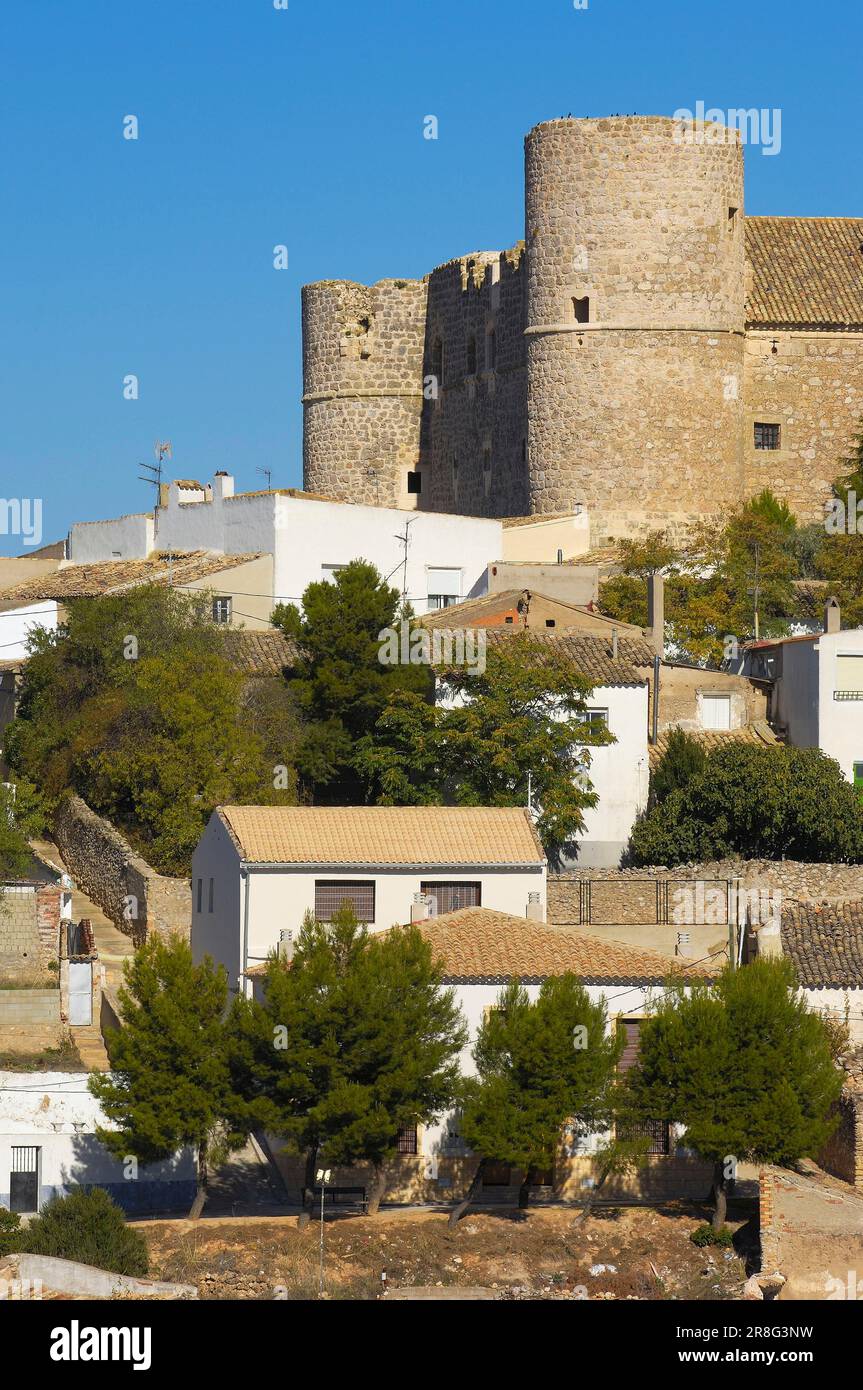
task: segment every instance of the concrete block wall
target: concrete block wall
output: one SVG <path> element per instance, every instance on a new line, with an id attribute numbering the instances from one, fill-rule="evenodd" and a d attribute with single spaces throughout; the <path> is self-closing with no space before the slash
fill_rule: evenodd
<path id="1" fill-rule="evenodd" d="M 59 989 L 0 989 L 0 1031 L 16 1029 L 29 1025 L 40 1026 L 56 1026 L 59 1030 L 60 1020 L 60 993 Z"/>

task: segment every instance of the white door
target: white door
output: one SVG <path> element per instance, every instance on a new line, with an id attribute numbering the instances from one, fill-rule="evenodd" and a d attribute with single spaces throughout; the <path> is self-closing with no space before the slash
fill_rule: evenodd
<path id="1" fill-rule="evenodd" d="M 92 1023 L 92 962 L 69 962 L 70 1026 L 85 1026 Z"/>
<path id="2" fill-rule="evenodd" d="M 705 729 L 719 731 L 731 729 L 730 714 L 730 696 L 722 694 L 703 694 L 702 722 Z"/>

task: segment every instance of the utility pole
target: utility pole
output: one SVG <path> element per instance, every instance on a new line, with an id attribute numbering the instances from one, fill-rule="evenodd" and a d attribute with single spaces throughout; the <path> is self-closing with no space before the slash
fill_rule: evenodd
<path id="1" fill-rule="evenodd" d="M 331 1178 L 331 1170 L 318 1169 L 316 1177 L 321 1187 L 320 1232 L 319 1293 L 319 1297 L 323 1296 L 324 1282 L 324 1209 L 325 1187 Z"/>

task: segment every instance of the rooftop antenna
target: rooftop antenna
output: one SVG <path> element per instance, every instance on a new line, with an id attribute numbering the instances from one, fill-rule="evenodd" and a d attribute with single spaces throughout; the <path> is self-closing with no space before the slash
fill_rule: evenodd
<path id="1" fill-rule="evenodd" d="M 163 459 L 172 460 L 172 445 L 170 441 L 156 441 L 154 445 L 154 455 L 157 461 L 155 465 L 147 463 L 138 464 L 145 470 L 145 474 L 138 475 L 140 480 L 154 485 L 156 489 L 157 506 L 161 497 L 162 469 Z"/>
<path id="2" fill-rule="evenodd" d="M 267 486 L 267 490 L 271 491 L 272 470 L 265 467 L 258 467 L 256 471 L 266 478 Z"/>
<path id="3" fill-rule="evenodd" d="M 406 519 L 405 529 L 404 534 L 399 534 L 394 537 L 404 546 L 404 557 L 402 566 L 403 570 L 402 595 L 402 609 L 404 610 L 407 600 L 407 565 L 409 542 L 409 528 L 416 518 Z"/>

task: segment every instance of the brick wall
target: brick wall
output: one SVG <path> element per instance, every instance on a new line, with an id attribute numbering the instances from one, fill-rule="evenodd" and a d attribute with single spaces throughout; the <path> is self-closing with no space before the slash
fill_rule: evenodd
<path id="1" fill-rule="evenodd" d="M 769 1167 L 763 1167 L 759 1174 L 759 1231 L 761 1254 L 761 1271 L 768 1273 L 780 1268 L 779 1232 L 776 1226 L 775 1205 L 775 1171 Z"/>
<path id="2" fill-rule="evenodd" d="M 159 874 L 136 853 L 120 833 L 108 822 L 97 815 L 78 796 L 64 798 L 55 817 L 54 836 L 69 872 L 118 929 L 137 939 L 144 939 L 150 930 L 163 933 L 178 932 L 188 939 L 191 923 L 191 888 L 189 880 L 169 878 Z"/>

